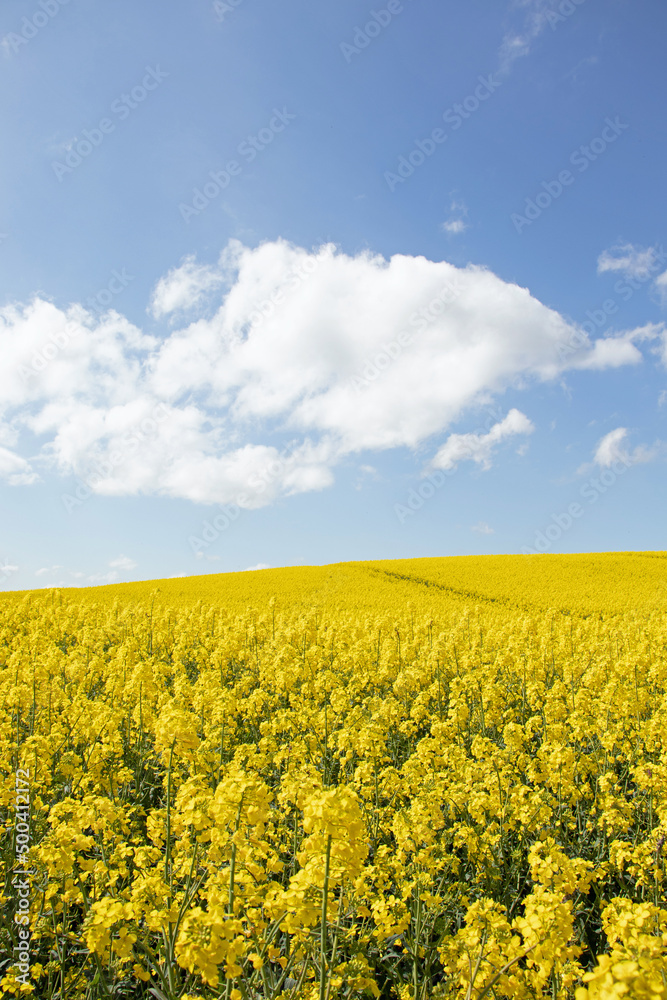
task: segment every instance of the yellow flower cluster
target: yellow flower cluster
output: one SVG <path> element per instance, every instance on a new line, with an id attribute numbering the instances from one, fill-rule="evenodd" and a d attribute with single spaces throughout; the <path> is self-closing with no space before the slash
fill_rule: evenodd
<path id="1" fill-rule="evenodd" d="M 390 1000 L 517 998 L 521 1000 L 667 1000 L 667 907 L 664 878 L 667 828 L 667 557 L 663 552 L 581 556 L 485 557 L 341 564 L 64 591 L 1 595 L 0 641 L 0 890 L 3 909 L 0 993 L 56 1000 L 97 1000 L 111 996 L 169 1000 L 329 1000 L 370 996 Z"/>

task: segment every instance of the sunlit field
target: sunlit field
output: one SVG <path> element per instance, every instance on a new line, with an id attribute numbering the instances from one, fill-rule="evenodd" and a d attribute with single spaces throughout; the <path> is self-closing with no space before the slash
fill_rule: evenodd
<path id="1" fill-rule="evenodd" d="M 113 586 L 1 594 L 2 991 L 46 1000 L 256 998 L 549 998 L 667 998 L 667 905 L 665 894 L 667 811 L 667 553 L 421 559 L 280 569 Z"/>

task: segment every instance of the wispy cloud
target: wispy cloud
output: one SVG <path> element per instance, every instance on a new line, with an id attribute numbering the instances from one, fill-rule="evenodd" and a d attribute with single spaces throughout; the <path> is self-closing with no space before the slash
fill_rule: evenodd
<path id="1" fill-rule="evenodd" d="M 655 459 L 663 449 L 662 443 L 658 440 L 651 448 L 640 444 L 631 451 L 627 448 L 626 443 L 628 439 L 628 430 L 624 427 L 619 427 L 609 432 L 599 440 L 594 453 L 593 462 L 602 468 L 609 468 L 615 463 L 621 462 L 626 465 L 632 465 L 649 462 Z"/>
<path id="2" fill-rule="evenodd" d="M 471 527 L 471 530 L 477 533 L 488 535 L 495 533 L 493 528 L 491 528 L 485 521 L 481 521 Z"/>
<path id="3" fill-rule="evenodd" d="M 441 224 L 441 229 L 450 235 L 458 235 L 465 231 L 468 227 L 466 219 L 468 214 L 468 210 L 464 202 L 456 199 L 452 199 L 450 207 L 451 217 Z"/>
<path id="4" fill-rule="evenodd" d="M 137 562 L 123 554 L 109 561 L 107 570 L 92 574 L 79 570 L 64 570 L 71 581 L 76 581 L 73 586 L 85 586 L 99 584 L 107 584 L 117 582 L 137 567 Z M 35 571 L 35 577 L 51 577 L 57 574 L 61 575 L 64 569 L 63 565 L 56 564 L 49 567 L 41 567 Z M 50 582 L 48 586 L 66 586 L 65 581 L 61 580 L 57 583 Z"/>
<path id="5" fill-rule="evenodd" d="M 32 468 L 29 461 L 10 450 L 4 447 L 0 447 L 0 479 L 6 479 L 9 485 L 14 486 L 30 485 L 39 481 L 39 476 Z"/>
<path id="6" fill-rule="evenodd" d="M 641 248 L 630 243 L 617 245 L 602 252 L 598 258 L 597 267 L 598 274 L 609 272 L 620 272 L 626 277 L 647 280 L 658 268 L 660 259 L 664 260 L 664 254 L 656 247 Z"/>
<path id="7" fill-rule="evenodd" d="M 137 562 L 127 556 L 122 555 L 110 561 L 109 566 L 113 569 L 117 570 L 120 572 L 128 572 L 137 567 Z"/>
<path id="8" fill-rule="evenodd" d="M 660 300 L 663 307 L 667 307 L 667 269 L 657 277 L 654 282 L 654 286 L 660 297 Z"/>
<path id="9" fill-rule="evenodd" d="M 470 460 L 482 466 L 484 470 L 491 468 L 491 456 L 499 444 L 508 437 L 518 434 L 531 434 L 534 430 L 534 424 L 522 413 L 513 407 L 503 420 L 493 425 L 486 434 L 467 433 L 463 434 L 452 434 L 436 454 L 431 464 L 432 469 L 451 470 L 461 461 Z"/>
<path id="10" fill-rule="evenodd" d="M 151 299 L 150 311 L 156 319 L 178 311 L 188 311 L 199 305 L 206 296 L 223 282 L 225 276 L 212 267 L 198 264 L 193 256 L 187 256 L 178 267 L 174 268 L 158 281 Z"/>
<path id="11" fill-rule="evenodd" d="M 546 0 L 515 0 L 510 9 L 523 11 L 523 21 L 518 27 L 507 32 L 504 37 L 499 52 L 499 73 L 508 74 L 517 60 L 527 56 L 530 52 L 534 41 L 541 35 L 548 23 L 547 14 L 551 6 Z"/>
<path id="12" fill-rule="evenodd" d="M 56 565 L 49 567 L 43 567 L 35 571 L 35 576 L 39 577 L 52 574 L 63 568 L 61 565 Z"/>

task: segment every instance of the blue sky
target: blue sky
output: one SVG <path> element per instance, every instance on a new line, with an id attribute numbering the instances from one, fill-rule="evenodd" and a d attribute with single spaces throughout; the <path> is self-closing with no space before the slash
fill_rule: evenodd
<path id="1" fill-rule="evenodd" d="M 664 194 L 667 8 L 658 0 L 480 0 L 274 4 L 266 0 L 194 0 L 186 5 L 124 0 L 4 0 L 0 17 L 1 129 L 0 186 L 0 588 L 25 589 L 351 560 L 475 553 L 667 549 L 664 509 L 667 398 L 667 215 Z"/>

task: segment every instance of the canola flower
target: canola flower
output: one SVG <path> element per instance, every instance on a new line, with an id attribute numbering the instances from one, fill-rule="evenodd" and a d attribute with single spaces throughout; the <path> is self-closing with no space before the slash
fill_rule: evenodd
<path id="1" fill-rule="evenodd" d="M 664 894 L 667 823 L 667 554 L 608 553 L 599 555 L 407 560 L 286 569 L 97 588 L 1 595 L 0 640 L 0 889 L 2 902 L 0 993 L 67 1000 L 127 997 L 161 1000 L 391 998 L 667 1000 L 667 902 Z"/>

